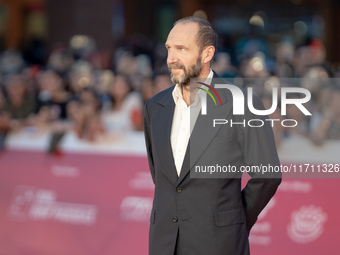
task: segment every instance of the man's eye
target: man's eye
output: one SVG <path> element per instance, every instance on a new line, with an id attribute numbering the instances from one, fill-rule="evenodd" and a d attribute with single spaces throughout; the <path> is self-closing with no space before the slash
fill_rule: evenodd
<path id="1" fill-rule="evenodd" d="M 180 51 L 184 51 L 184 48 L 180 48 Z"/>

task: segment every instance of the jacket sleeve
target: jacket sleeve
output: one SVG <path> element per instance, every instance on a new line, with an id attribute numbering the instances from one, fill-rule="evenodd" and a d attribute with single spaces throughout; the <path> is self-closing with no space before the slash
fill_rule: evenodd
<path id="1" fill-rule="evenodd" d="M 273 132 L 268 116 L 263 116 L 255 115 L 248 110 L 248 107 L 245 107 L 246 111 L 244 118 L 246 122 L 251 119 L 259 119 L 263 121 L 264 125 L 261 127 L 252 127 L 247 124 L 238 128 L 238 138 L 243 155 L 243 161 L 245 166 L 265 166 L 280 167 L 280 162 L 277 153 Z M 245 187 L 242 191 L 242 197 L 247 219 L 247 226 L 248 234 L 256 221 L 258 216 L 263 209 L 274 195 L 281 181 L 282 177 L 282 172 L 271 172 L 249 172 L 251 178 Z M 261 110 L 265 109 L 262 102 L 257 96 L 253 96 L 253 104 L 256 109 Z"/>
<path id="2" fill-rule="evenodd" d="M 150 101 L 147 101 L 144 107 L 144 131 L 146 147 L 149 165 L 149 167 L 154 184 L 155 182 L 155 174 L 153 157 L 152 150 L 151 132 L 150 123 L 150 119 L 148 111 L 148 102 Z"/>

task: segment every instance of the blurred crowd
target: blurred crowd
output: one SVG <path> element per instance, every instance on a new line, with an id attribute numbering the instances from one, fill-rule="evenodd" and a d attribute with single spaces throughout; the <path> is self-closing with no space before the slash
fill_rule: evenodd
<path id="1" fill-rule="evenodd" d="M 170 79 L 166 62 L 167 53 L 164 45 L 156 42 L 151 43 L 142 37 L 128 42 L 125 47 L 119 47 L 111 54 L 101 54 L 92 46 L 74 48 L 57 45 L 50 53 L 45 65 L 37 65 L 23 58 L 21 52 L 10 50 L 0 53 L 0 149 L 6 145 L 6 138 L 10 132 L 18 132 L 28 128 L 35 128 L 42 131 L 52 131 L 51 151 L 55 150 L 58 142 L 66 132 L 72 132 L 82 139 L 95 143 L 112 142 L 123 133 L 143 129 L 143 104 L 155 94 L 173 85 Z M 276 124 L 274 129 L 277 145 L 286 137 L 296 135 L 308 137 L 316 144 L 321 145 L 326 139 L 340 139 L 340 89 L 336 78 L 340 76 L 339 70 L 335 70 L 325 61 L 326 54 L 324 44 L 319 39 L 311 39 L 300 45 L 296 46 L 291 38 L 284 38 L 271 49 L 264 40 L 256 38 L 241 38 L 233 49 L 220 48 L 215 55 L 212 67 L 219 75 L 243 87 L 252 86 L 254 90 L 263 100 L 265 106 L 270 109 L 272 102 L 272 87 L 297 86 L 306 88 L 312 93 L 312 98 L 306 106 L 313 116 L 305 116 L 296 106 L 288 105 L 287 116 L 280 115 L 280 106 L 270 117 L 274 119 L 296 119 L 299 123 L 298 127 L 286 128 Z M 300 98 L 301 94 L 291 94 L 291 98 Z"/>

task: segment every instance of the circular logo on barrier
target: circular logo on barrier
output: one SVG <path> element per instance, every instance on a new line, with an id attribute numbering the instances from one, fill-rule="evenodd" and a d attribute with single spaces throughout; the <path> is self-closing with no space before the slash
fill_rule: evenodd
<path id="1" fill-rule="evenodd" d="M 301 206 L 299 210 L 293 211 L 291 215 L 291 221 L 288 226 L 287 229 L 288 236 L 294 241 L 302 244 L 309 243 L 314 241 L 323 233 L 324 229 L 324 224 L 327 219 L 327 214 L 323 211 L 321 207 L 317 207 L 313 205 L 307 206 Z"/>

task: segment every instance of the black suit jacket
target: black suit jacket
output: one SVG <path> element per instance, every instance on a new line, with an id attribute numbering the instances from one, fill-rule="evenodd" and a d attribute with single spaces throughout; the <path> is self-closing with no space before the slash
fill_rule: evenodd
<path id="1" fill-rule="evenodd" d="M 149 250 L 149 255 L 173 255 L 177 239 L 180 244 L 179 249 L 186 255 L 226 255 L 249 254 L 248 234 L 259 214 L 275 193 L 277 188 L 281 181 L 281 173 L 266 174 L 250 173 L 252 177 L 248 182 L 245 188 L 241 191 L 241 173 L 224 174 L 223 176 L 206 174 L 194 175 L 195 166 L 223 166 L 234 165 L 237 169 L 245 165 L 267 165 L 276 166 L 280 165 L 276 149 L 270 122 L 264 121 L 264 126 L 260 128 L 243 127 L 243 125 L 220 125 L 213 127 L 212 123 L 213 119 L 231 119 L 235 122 L 252 119 L 266 119 L 266 116 L 254 116 L 245 105 L 245 116 L 237 116 L 232 114 L 233 99 L 229 89 L 216 89 L 222 100 L 222 105 L 215 106 L 211 98 L 207 97 L 207 115 L 199 115 L 191 135 L 181 171 L 178 178 L 172 152 L 170 138 L 173 116 L 175 105 L 172 95 L 174 86 L 157 94 L 145 104 L 144 121 L 146 143 L 150 170 L 155 186 L 153 206 L 150 219 Z M 255 109 L 264 109 L 262 101 L 254 95 L 253 100 Z M 219 77 L 214 73 L 214 79 Z M 246 93 L 243 89 L 246 98 Z"/>

